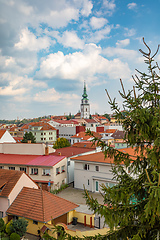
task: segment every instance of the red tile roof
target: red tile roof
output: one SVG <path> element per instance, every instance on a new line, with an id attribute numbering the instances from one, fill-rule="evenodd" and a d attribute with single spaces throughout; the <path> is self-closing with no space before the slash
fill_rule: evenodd
<path id="1" fill-rule="evenodd" d="M 96 149 L 97 143 L 96 145 L 96 142 L 94 146 L 93 142 L 89 141 L 81 141 L 83 142 L 78 142 L 73 144 L 72 147 L 86 148 Z"/>
<path id="2" fill-rule="evenodd" d="M 6 197 L 8 197 L 10 193 L 22 175 L 23 173 L 22 171 L 8 170 L 4 169 L 0 169 L 0 190 L 1 188 L 0 194 L 0 198 L 1 196 Z"/>
<path id="3" fill-rule="evenodd" d="M 76 157 L 71 158 L 71 160 L 76 160 L 83 161 L 104 163 L 105 164 L 114 163 L 114 159 L 112 158 L 107 157 L 107 158 L 104 157 L 104 153 L 103 152 L 99 152 L 97 153 L 90 154 L 88 155 L 84 155 Z M 135 152 L 135 148 L 131 149 L 133 148 L 123 148 L 125 149 L 120 149 L 118 150 L 124 153 L 128 153 L 130 156 L 134 157 L 132 156 L 136 156 Z"/>
<path id="4" fill-rule="evenodd" d="M 7 130 L 0 129 L 0 140 L 4 134 Z"/>
<path id="5" fill-rule="evenodd" d="M 8 208 L 7 213 L 10 214 L 18 216 L 23 217 L 44 223 L 63 215 L 72 210 L 79 206 L 78 205 L 55 195 L 46 191 L 40 189 L 36 189 L 24 187 L 10 207 Z"/>
<path id="6" fill-rule="evenodd" d="M 36 155 L 28 155 L 10 154 L 4 154 L 0 153 L 0 164 L 4 164 L 19 165 L 36 166 L 53 166 L 59 162 L 63 159 L 64 159 L 64 156 L 59 156 L 47 155 L 49 156 L 41 155 L 42 156 Z"/>
<path id="7" fill-rule="evenodd" d="M 57 156 L 61 154 L 61 156 L 71 157 L 73 156 L 87 152 L 93 151 L 94 150 L 90 148 L 78 147 L 74 147 L 70 146 L 72 147 L 68 147 L 57 149 L 56 152 L 49 154 L 52 155 Z"/>
<path id="8" fill-rule="evenodd" d="M 87 132 L 80 132 L 76 134 L 70 137 L 73 138 L 79 138 L 83 140 L 89 140 L 87 139 L 93 138 L 93 137 L 87 134 L 85 133 Z M 92 130 L 92 132 L 94 135 L 94 137 L 98 137 L 100 140 L 101 136 L 98 132 L 93 132 Z"/>

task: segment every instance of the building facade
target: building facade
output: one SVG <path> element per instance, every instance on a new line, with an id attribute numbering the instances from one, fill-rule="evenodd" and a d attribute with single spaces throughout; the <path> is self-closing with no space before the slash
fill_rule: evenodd
<path id="1" fill-rule="evenodd" d="M 81 118 L 88 119 L 89 119 L 90 115 L 90 106 L 88 96 L 86 92 L 86 85 L 84 81 L 84 89 L 81 101 L 81 107 L 80 105 L 81 113 Z"/>

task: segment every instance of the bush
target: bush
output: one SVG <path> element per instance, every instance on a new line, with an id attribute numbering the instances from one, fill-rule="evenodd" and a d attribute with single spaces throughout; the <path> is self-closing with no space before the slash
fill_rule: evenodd
<path id="1" fill-rule="evenodd" d="M 20 235 L 19 235 L 16 233 L 12 233 L 10 236 L 10 240 L 20 240 Z"/>
<path id="2" fill-rule="evenodd" d="M 7 234 L 10 236 L 13 231 L 12 226 L 13 220 L 11 220 L 11 221 L 7 223 L 6 228 L 7 229 L 5 229 Z"/>
<path id="3" fill-rule="evenodd" d="M 59 189 L 51 190 L 50 192 L 54 194 L 57 194 L 66 188 L 70 186 L 67 184 L 62 184 Z"/>
<path id="4" fill-rule="evenodd" d="M 5 224 L 3 219 L 1 217 L 0 222 L 0 232 L 4 232 L 5 230 Z"/>

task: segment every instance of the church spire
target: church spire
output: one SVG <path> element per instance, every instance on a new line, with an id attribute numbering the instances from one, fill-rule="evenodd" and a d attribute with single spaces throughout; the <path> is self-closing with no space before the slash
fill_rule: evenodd
<path id="1" fill-rule="evenodd" d="M 86 84 L 84 80 L 84 88 L 82 98 L 83 96 L 83 100 L 88 100 L 87 96 L 88 97 L 86 90 Z"/>

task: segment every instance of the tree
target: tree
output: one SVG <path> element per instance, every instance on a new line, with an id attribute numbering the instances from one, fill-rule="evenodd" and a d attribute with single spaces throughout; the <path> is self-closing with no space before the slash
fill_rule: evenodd
<path id="1" fill-rule="evenodd" d="M 35 139 L 36 140 L 37 139 L 33 136 L 32 132 L 28 132 L 30 133 L 26 132 L 24 136 L 23 135 L 22 143 L 27 143 L 30 139 L 31 143 L 36 143 Z"/>
<path id="2" fill-rule="evenodd" d="M 70 145 L 69 141 L 65 138 L 58 138 L 54 144 L 53 143 L 53 148 L 56 149 L 64 148 L 65 147 L 69 147 Z"/>
<path id="3" fill-rule="evenodd" d="M 25 219 L 21 218 L 22 219 L 15 220 L 11 220 L 6 226 L 6 231 L 9 236 L 13 233 L 16 233 L 21 237 L 25 235 L 27 229 L 28 223 Z"/>
<path id="4" fill-rule="evenodd" d="M 157 63 L 154 63 L 154 58 L 158 52 L 159 46 L 155 54 L 151 55 L 151 50 L 143 39 L 144 44 L 147 48 L 147 52 L 140 50 L 145 59 L 145 63 L 148 65 L 148 73 L 142 72 L 136 69 L 139 75 L 132 76 L 135 84 L 132 90 L 130 90 L 126 93 L 121 79 L 122 92 L 119 92 L 123 100 L 123 106 L 125 111 L 125 115 L 114 99 L 112 100 L 107 90 L 106 90 L 111 108 L 115 115 L 116 119 L 123 119 L 122 123 L 124 128 L 128 146 L 134 148 L 135 152 L 134 156 L 123 153 L 109 146 L 104 152 L 105 156 L 112 157 L 114 158 L 114 163 L 112 170 L 115 179 L 117 180 L 118 184 L 111 188 L 102 185 L 101 189 L 103 193 L 104 201 L 105 206 L 99 204 L 97 200 L 90 197 L 87 191 L 85 189 L 85 194 L 86 202 L 91 209 L 105 218 L 105 222 L 110 226 L 110 232 L 106 234 L 105 239 L 111 240 L 112 239 L 123 239 L 142 240 L 146 239 L 153 240 L 158 240 L 160 236 L 160 77 L 157 73 L 160 69 Z M 104 148 L 104 143 L 97 139 L 93 139 L 99 141 L 99 144 Z M 130 168 L 130 174 L 126 169 Z"/>

